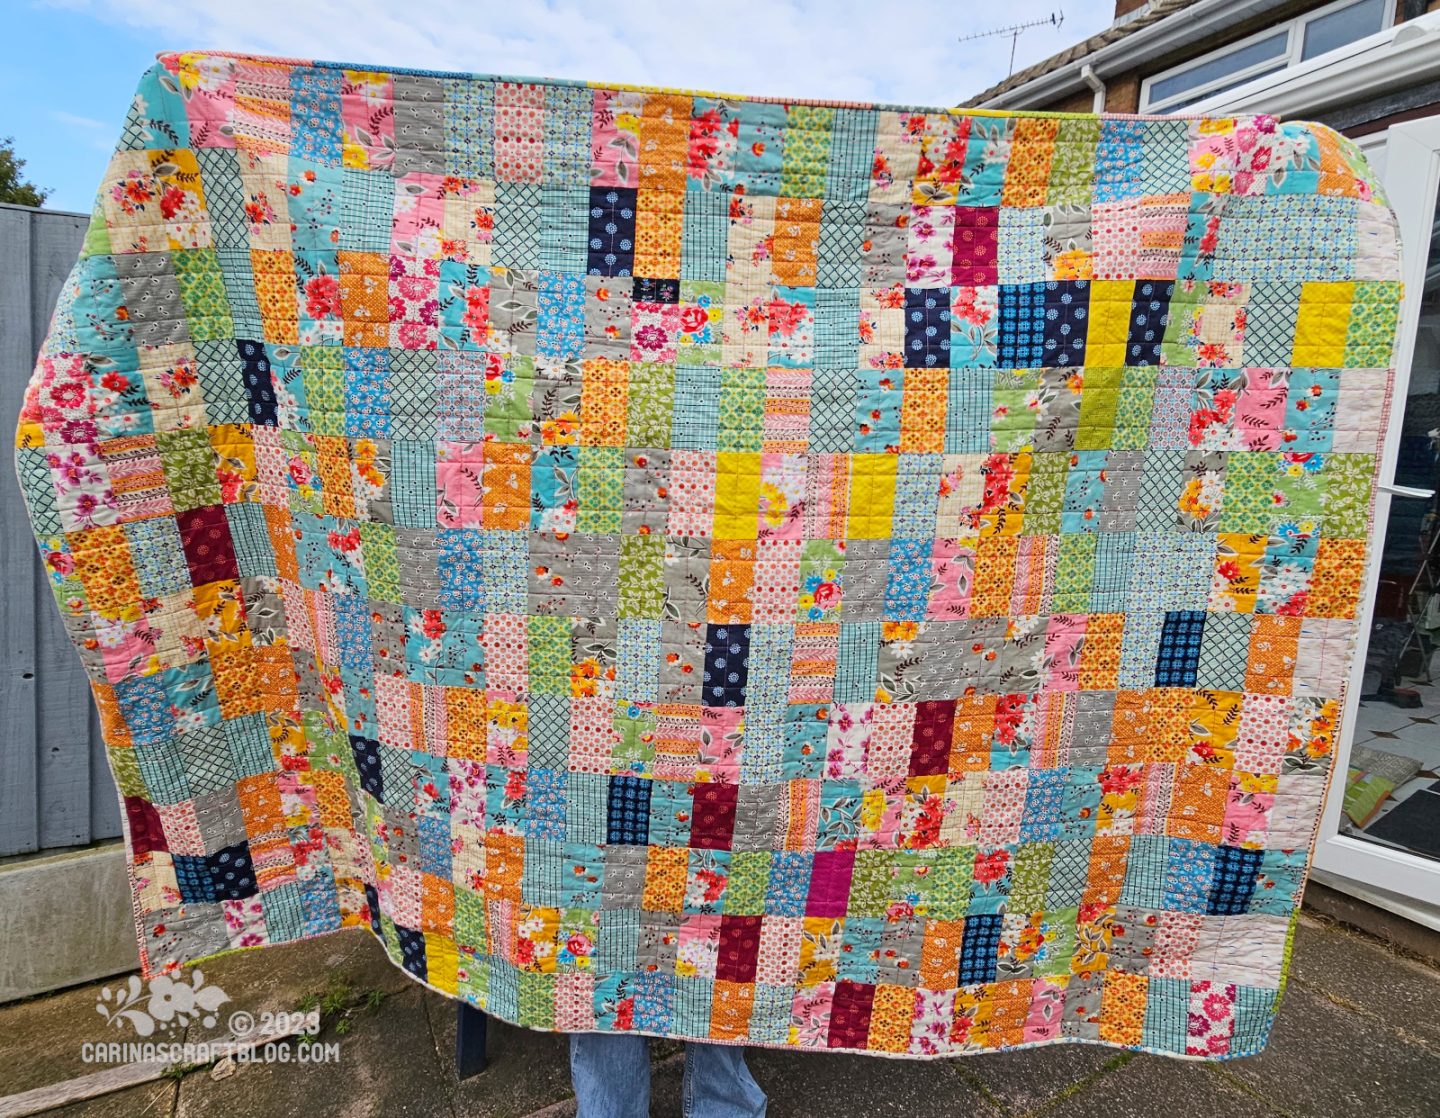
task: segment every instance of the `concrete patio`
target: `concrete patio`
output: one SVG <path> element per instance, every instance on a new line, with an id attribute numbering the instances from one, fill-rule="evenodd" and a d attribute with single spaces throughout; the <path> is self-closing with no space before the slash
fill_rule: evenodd
<path id="1" fill-rule="evenodd" d="M 771 1117 L 851 1115 L 1116 1118 L 1157 1115 L 1418 1117 L 1440 1115 L 1440 970 L 1409 952 L 1307 912 L 1299 927 L 1290 984 L 1270 1046 L 1262 1056 L 1216 1064 L 1185 1062 L 1091 1046 L 1068 1045 L 930 1063 L 751 1049 L 750 1067 L 770 1096 Z M 368 932 L 353 931 L 306 943 L 227 956 L 203 967 L 206 984 L 219 984 L 231 997 L 212 1031 L 191 1025 L 187 1041 L 223 1032 L 226 1012 L 238 1005 L 257 1014 L 319 1004 L 325 1015 L 319 1041 L 341 1046 L 337 1065 L 249 1064 L 220 1079 L 206 1066 L 52 1110 L 65 1116 L 321 1118 L 369 1115 L 426 1115 L 477 1118 L 561 1118 L 574 1114 L 565 1038 L 491 1023 L 488 1070 L 460 1083 L 453 1068 L 455 1004 L 416 985 L 390 964 Z M 0 1093 L 10 1096 L 97 1072 L 80 1054 L 85 1042 L 139 1039 L 131 1031 L 110 1027 L 95 1009 L 102 982 L 0 1007 Z M 678 1116 L 682 1055 L 678 1044 L 655 1043 L 652 1114 Z"/>

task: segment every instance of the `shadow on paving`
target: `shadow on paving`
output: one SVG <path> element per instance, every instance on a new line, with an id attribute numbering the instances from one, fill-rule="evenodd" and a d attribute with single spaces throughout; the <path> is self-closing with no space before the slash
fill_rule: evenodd
<path id="1" fill-rule="evenodd" d="M 1440 1113 L 1440 972 L 1390 951 L 1376 941 L 1307 917 L 1299 924 L 1289 985 L 1269 1048 L 1259 1057 L 1213 1064 L 1185 1062 L 1088 1045 L 1067 1045 L 930 1062 L 752 1048 L 749 1066 L 770 1097 L 769 1118 L 828 1118 L 833 1115 L 1010 1118 L 1142 1118 L 1220 1113 L 1230 1117 L 1419 1118 Z M 566 1038 L 490 1022 L 487 1071 L 461 1084 L 454 1073 L 455 1003 L 414 983 L 392 965 L 369 933 L 357 930 L 302 943 L 231 955 L 202 964 L 206 985 L 219 985 L 230 996 L 213 1028 L 191 1027 L 185 1040 L 216 1039 L 233 1011 L 287 1012 L 318 1004 L 325 1016 L 319 1042 L 338 1045 L 338 1063 L 301 1064 L 290 1041 L 291 1061 L 244 1065 L 226 1078 L 200 1068 L 52 1111 L 66 1116 L 155 1118 L 313 1118 L 424 1115 L 484 1118 L 573 1117 Z M 96 1010 L 98 992 L 112 980 L 0 1007 L 0 1090 L 13 1094 L 99 1071 L 80 1057 L 85 1042 L 138 1040 L 132 1030 L 110 1026 Z M 679 1115 L 683 1056 L 674 1042 L 653 1043 L 652 1116 Z"/>

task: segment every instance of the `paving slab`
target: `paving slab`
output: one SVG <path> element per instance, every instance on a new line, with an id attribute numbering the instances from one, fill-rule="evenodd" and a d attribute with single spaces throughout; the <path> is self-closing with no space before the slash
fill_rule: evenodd
<path id="1" fill-rule="evenodd" d="M 1399 1033 L 1376 1025 L 1373 1020 L 1302 987 L 1288 987 L 1266 1050 L 1258 1056 L 1227 1062 L 1223 1069 L 1277 1107 L 1292 1113 L 1322 1115 L 1326 1118 L 1433 1118 L 1440 1110 L 1440 1056 L 1418 1043 L 1405 1041 Z"/>
<path id="2" fill-rule="evenodd" d="M 747 1050 L 747 1062 L 758 1083 L 769 1096 L 768 1118 L 833 1118 L 837 1115 L 892 1116 L 939 1118 L 950 1115 L 983 1117 L 1002 1114 L 961 1074 L 954 1060 L 922 1062 L 877 1057 L 753 1048 Z"/>
<path id="3" fill-rule="evenodd" d="M 100 990 L 107 983 L 99 983 L 0 1007 L 0 1080 L 5 1094 L 18 1093 L 96 1072 L 99 1068 L 82 1060 L 82 1047 L 85 1042 L 139 1040 L 131 1029 L 111 1027 L 96 1009 Z"/>
<path id="4" fill-rule="evenodd" d="M 1382 943 L 1338 926 L 1328 926 L 1312 919 L 1302 919 L 1297 929 L 1290 981 L 1303 987 L 1352 1006 L 1440 1052 L 1440 970 L 1388 950 Z"/>
<path id="5" fill-rule="evenodd" d="M 1311 874 L 1305 889 L 1303 915 L 1334 922 L 1382 942 L 1387 949 L 1397 948 L 1440 969 L 1440 929 L 1432 929 L 1342 892 L 1324 882 L 1336 880 L 1323 871 L 1317 870 Z"/>
<path id="6" fill-rule="evenodd" d="M 267 949 L 233 953 L 199 965 L 205 985 L 217 985 L 229 995 L 213 1028 L 197 1023 L 173 1033 L 156 1034 L 149 1039 L 164 1042 L 214 1040 L 227 1036 L 229 1015 L 240 1008 L 250 1012 L 258 1021 L 262 1012 L 294 1011 L 306 995 L 322 990 L 331 978 L 345 978 L 356 990 L 379 989 L 388 994 L 418 987 L 389 962 L 378 942 L 367 932 L 359 930 Z M 0 1068 L 3 1094 L 17 1093 L 92 1073 L 100 1066 L 84 1062 L 81 1051 L 87 1042 L 140 1042 L 145 1040 L 128 1024 L 111 1025 L 96 1011 L 102 989 L 121 987 L 130 976 L 123 976 L 0 1007 Z"/>
<path id="7" fill-rule="evenodd" d="M 1138 1055 L 1110 1074 L 1099 1077 L 1040 1111 L 1043 1118 L 1155 1118 L 1160 1115 L 1175 1116 L 1222 1115 L 1226 1118 L 1275 1118 L 1282 1114 L 1221 1075 L 1215 1065 L 1188 1062 L 1147 1055 Z"/>
<path id="8" fill-rule="evenodd" d="M 960 1058 L 956 1065 L 962 1076 L 980 1088 L 989 1099 L 1008 1114 L 1025 1114 L 1052 1098 L 1055 1094 L 1089 1078 L 1104 1074 L 1122 1055 L 1112 1048 L 1080 1044 L 1058 1044 L 1012 1052 L 981 1054 Z"/>
<path id="9" fill-rule="evenodd" d="M 680 1053 L 678 1049 L 662 1059 L 652 1059 L 651 1102 L 649 1113 L 652 1118 L 674 1118 L 682 1112 L 683 1060 L 678 1057 Z M 532 1112 L 525 1118 L 575 1118 L 578 1108 L 576 1099 L 572 1095 L 540 1110 Z M 458 1118 L 468 1118 L 469 1112 L 457 1104 L 456 1111 Z M 781 1118 L 781 1113 L 772 1107 L 769 1112 L 769 1118 Z"/>
<path id="10" fill-rule="evenodd" d="M 672 1057 L 657 1063 L 652 1072 L 650 1118 L 675 1118 L 682 1113 L 683 1058 Z M 784 1118 L 786 1112 L 771 1105 L 768 1109 L 767 1118 Z"/>
<path id="11" fill-rule="evenodd" d="M 259 1024 L 264 1013 L 296 1013 L 307 997 L 320 994 L 333 985 L 344 985 L 358 997 L 375 989 L 386 996 L 424 989 L 390 962 L 381 945 L 366 929 L 349 929 L 329 936 L 224 955 L 200 964 L 205 985 L 218 985 L 229 997 L 218 1012 L 216 1024 L 208 1028 L 197 1022 L 185 1033 L 187 1042 L 222 1040 L 229 1034 L 229 1018 L 237 1011 L 247 1012 Z"/>
<path id="12" fill-rule="evenodd" d="M 571 1096 L 568 1035 L 519 1028 L 491 1017 L 487 1025 L 487 1068 L 464 1082 L 456 1079 L 454 1062 L 457 1001 L 427 990 L 423 996 L 434 1042 L 436 1064 L 443 1069 L 455 1111 L 466 1118 L 518 1118 L 556 1103 Z"/>
<path id="13" fill-rule="evenodd" d="M 192 1072 L 182 1080 L 176 1118 L 367 1118 L 374 1116 L 449 1116 L 453 1069 L 440 1066 L 426 1014 L 423 991 L 412 983 L 412 988 L 389 996 L 379 1011 L 355 1014 L 349 1032 L 340 1037 L 333 1028 L 322 1031 L 318 1043 L 339 1042 L 339 1062 L 324 1065 L 274 1062 L 241 1066 L 232 1077 L 216 1081 L 205 1069 Z"/>

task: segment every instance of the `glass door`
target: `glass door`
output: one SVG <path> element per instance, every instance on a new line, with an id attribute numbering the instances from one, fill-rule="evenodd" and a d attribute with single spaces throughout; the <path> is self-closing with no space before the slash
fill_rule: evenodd
<path id="1" fill-rule="evenodd" d="M 1360 619 L 1362 639 L 1347 691 L 1344 726 L 1315 860 L 1316 868 L 1432 906 L 1440 906 L 1440 497 L 1440 270 L 1440 116 L 1394 125 L 1366 154 L 1378 166 L 1400 223 L 1405 289 L 1396 353 L 1397 373 L 1383 457 L 1371 544 L 1372 554 Z"/>

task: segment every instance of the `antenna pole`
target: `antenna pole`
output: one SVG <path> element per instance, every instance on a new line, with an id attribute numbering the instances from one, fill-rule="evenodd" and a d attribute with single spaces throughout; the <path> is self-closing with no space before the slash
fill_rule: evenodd
<path id="1" fill-rule="evenodd" d="M 1027 28 L 1049 25 L 1058 30 L 1064 19 L 1063 9 L 1058 9 L 1047 17 L 1027 22 L 961 36 L 958 41 L 963 42 L 975 39 L 1005 34 L 1011 34 L 1012 42 L 1009 64 L 1009 72 L 1013 74 L 1015 54 L 1020 33 Z"/>

